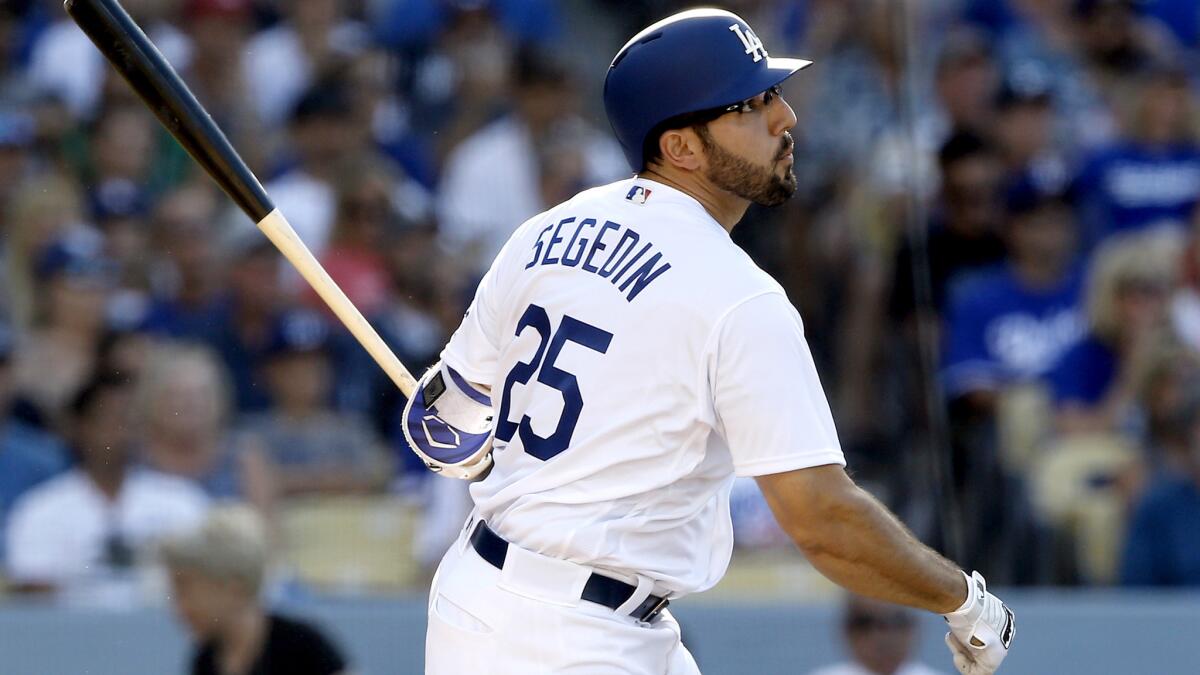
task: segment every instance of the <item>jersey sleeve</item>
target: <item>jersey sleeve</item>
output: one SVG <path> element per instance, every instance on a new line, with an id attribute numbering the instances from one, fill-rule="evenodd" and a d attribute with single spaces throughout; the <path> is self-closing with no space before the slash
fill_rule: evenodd
<path id="1" fill-rule="evenodd" d="M 736 474 L 744 476 L 764 475 L 829 464 L 845 464 L 830 410 L 805 338 L 799 314 L 782 293 L 769 292 L 746 300 L 727 313 L 710 338 L 708 377 L 714 427 L 729 447 Z"/>
<path id="2" fill-rule="evenodd" d="M 492 387 L 500 351 L 500 341 L 495 332 L 498 322 L 492 303 L 496 295 L 498 271 L 504 256 L 500 255 L 480 282 L 473 299 L 460 324 L 441 353 L 441 359 L 470 382 Z"/>

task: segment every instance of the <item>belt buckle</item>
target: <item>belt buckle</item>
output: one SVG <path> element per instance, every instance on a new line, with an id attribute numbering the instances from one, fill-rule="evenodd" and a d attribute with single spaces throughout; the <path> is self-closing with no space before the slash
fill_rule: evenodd
<path id="1" fill-rule="evenodd" d="M 638 608 L 636 616 L 638 620 L 648 624 L 660 615 L 662 611 L 666 609 L 669 604 L 669 599 L 665 596 L 658 598 L 650 595 Z"/>

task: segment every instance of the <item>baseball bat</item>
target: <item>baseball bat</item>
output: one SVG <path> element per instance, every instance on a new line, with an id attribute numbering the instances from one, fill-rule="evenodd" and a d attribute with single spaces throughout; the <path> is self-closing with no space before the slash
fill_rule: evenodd
<path id="1" fill-rule="evenodd" d="M 403 393 L 410 397 L 415 387 L 414 378 L 323 268 L 274 204 L 259 181 L 176 72 L 138 26 L 116 0 L 64 0 L 65 10 L 174 137 L 282 253 Z"/>

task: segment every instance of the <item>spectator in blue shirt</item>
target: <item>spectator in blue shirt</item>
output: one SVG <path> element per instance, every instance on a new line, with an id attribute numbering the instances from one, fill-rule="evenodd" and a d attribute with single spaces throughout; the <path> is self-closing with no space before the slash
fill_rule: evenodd
<path id="1" fill-rule="evenodd" d="M 1190 128 L 1192 114 L 1191 92 L 1186 71 L 1169 68 L 1159 68 L 1149 75 L 1137 97 L 1129 134 L 1122 140 L 1098 152 L 1087 161 L 1077 179 L 1077 186 L 1083 197 L 1087 214 L 1096 220 L 1088 235 L 1093 243 L 1115 233 L 1126 233 L 1167 222 L 1183 229 L 1200 197 L 1200 146 Z"/>
<path id="2" fill-rule="evenodd" d="M 1120 580 L 1123 585 L 1146 586 L 1200 586 L 1200 460 L 1200 391 L 1193 390 L 1179 407 L 1176 422 L 1186 441 L 1160 474 L 1153 479 L 1135 506 L 1128 530 L 1120 572 Z"/>
<path id="3" fill-rule="evenodd" d="M 1080 307 L 1080 280 L 1074 263 L 1076 225 L 1068 197 L 1059 187 L 1039 183 L 1031 174 L 1018 179 L 1006 192 L 1009 217 L 1007 242 L 1009 250 L 1005 264 L 968 276 L 954 285 L 947 316 L 948 329 L 944 376 L 947 394 L 952 398 L 968 397 L 984 408 L 990 407 L 994 392 L 1008 384 L 1041 379 L 1081 337 L 1084 331 Z"/>
<path id="4" fill-rule="evenodd" d="M 1097 251 L 1089 273 L 1087 296 L 1088 336 L 1063 355 L 1050 376 L 1059 429 L 1066 434 L 1114 431 L 1129 424 L 1136 402 L 1153 362 L 1153 356 L 1175 340 L 1169 322 L 1167 303 L 1182 251 L 1181 238 L 1169 230 L 1113 240 Z"/>

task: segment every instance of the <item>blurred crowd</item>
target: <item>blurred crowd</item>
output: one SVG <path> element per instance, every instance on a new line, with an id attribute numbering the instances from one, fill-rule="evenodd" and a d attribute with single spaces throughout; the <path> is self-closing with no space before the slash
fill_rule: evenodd
<path id="1" fill-rule="evenodd" d="M 752 209 L 733 237 L 783 284 L 802 313 L 852 470 L 924 537 L 999 584 L 1200 584 L 1200 327 L 1200 9 L 1190 0 L 729 0 L 776 54 L 800 55 L 817 63 L 787 83 L 784 94 L 796 110 L 798 196 L 781 209 Z M 400 394 L 266 240 L 163 130 L 54 0 L 6 0 L 0 9 L 0 574 L 11 593 L 121 594 L 158 539 L 200 524 L 211 505 L 232 501 L 253 504 L 271 529 L 293 500 L 314 496 L 391 495 L 410 500 L 426 513 L 414 541 L 421 564 L 433 564 L 468 508 L 460 483 L 428 478 L 398 433 Z M 125 6 L 190 85 L 316 256 L 409 368 L 417 373 L 436 359 L 492 257 L 518 223 L 582 189 L 629 175 L 598 101 L 604 67 L 626 35 L 687 3 L 662 0 L 124 0 Z M 738 485 L 734 516 L 742 547 L 782 546 L 751 486 Z"/>

